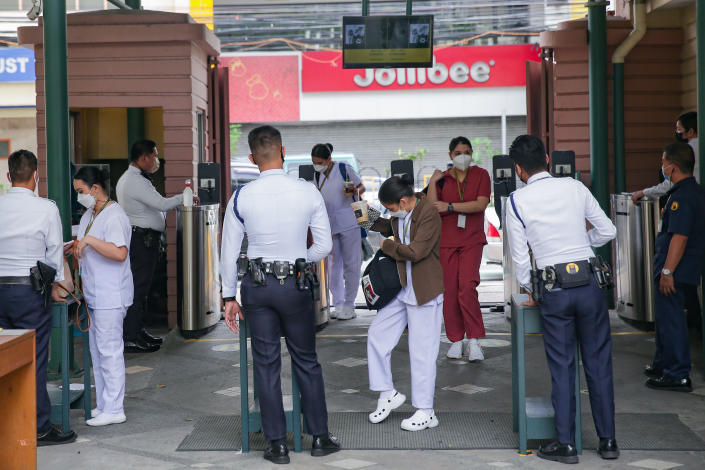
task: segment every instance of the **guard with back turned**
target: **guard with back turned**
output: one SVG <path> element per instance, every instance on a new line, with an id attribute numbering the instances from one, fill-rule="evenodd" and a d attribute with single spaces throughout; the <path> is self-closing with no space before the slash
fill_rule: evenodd
<path id="1" fill-rule="evenodd" d="M 280 131 L 270 126 L 261 126 L 249 132 L 250 160 L 259 167 L 260 175 L 258 179 L 238 189 L 228 204 L 223 228 L 220 273 L 227 325 L 235 333 L 239 332 L 238 318 L 247 320 L 250 331 L 255 383 L 258 390 L 263 432 L 271 444 L 263 456 L 272 463 L 285 464 L 290 462 L 286 440 L 286 423 L 281 390 L 281 336 L 285 339 L 302 396 L 302 408 L 307 429 L 313 436 L 311 456 L 324 456 L 341 449 L 337 439 L 329 434 L 322 369 L 317 358 L 315 340 L 314 298 L 316 281 L 311 265 L 326 257 L 332 249 L 332 236 L 323 198 L 314 185 L 289 176 L 284 172 L 282 158 L 284 154 Z M 242 309 L 237 301 L 238 267 L 243 271 L 241 290 Z M 244 233 L 248 236 L 247 260 L 239 256 Z M 307 236 L 310 229 L 314 243 L 307 249 Z"/>
<path id="2" fill-rule="evenodd" d="M 57 283 L 64 281 L 62 225 L 58 208 L 53 201 L 35 195 L 39 179 L 37 158 L 31 151 L 19 150 L 10 155 L 8 161 L 9 172 L 7 176 L 13 187 L 6 195 L 0 197 L 0 329 L 35 329 L 36 367 L 36 404 L 37 446 L 71 443 L 77 438 L 73 431 L 64 434 L 50 424 L 51 406 L 47 390 L 47 366 L 52 317 L 49 307 L 50 301 L 63 302 Z"/>
<path id="3" fill-rule="evenodd" d="M 517 176 L 528 185 L 512 193 L 507 208 L 507 234 L 510 238 L 511 255 L 515 264 L 518 282 L 533 296 L 526 305 L 539 306 L 542 319 L 544 345 L 552 380 L 552 399 L 557 440 L 539 448 L 539 458 L 565 463 L 578 463 L 578 457 L 575 445 L 575 416 L 576 412 L 575 377 L 577 367 L 575 355 L 576 335 L 580 346 L 593 417 L 599 440 L 598 452 L 603 459 L 617 459 L 619 451 L 615 437 L 613 379 L 611 355 L 611 334 L 607 304 L 602 289 L 610 286 L 610 272 L 607 266 L 595 257 L 592 248 L 604 245 L 615 237 L 616 229 L 591 193 L 582 183 L 571 178 L 554 178 L 546 170 L 550 161 L 542 141 L 534 136 L 524 135 L 516 138 L 509 152 L 516 165 Z M 534 269 L 532 274 L 529 248 L 533 254 Z M 586 220 L 593 226 L 586 231 Z"/>
<path id="4" fill-rule="evenodd" d="M 695 157 L 692 147 L 684 143 L 674 143 L 665 147 L 662 158 L 662 171 L 664 178 L 672 184 L 662 216 L 661 227 L 655 243 L 654 267 L 655 281 L 658 287 L 655 292 L 656 326 L 656 349 L 652 364 L 645 367 L 645 373 L 649 378 L 646 383 L 647 387 L 663 390 L 687 392 L 693 391 L 689 374 L 691 367 L 688 327 L 684 309 L 687 298 L 697 296 L 697 288 L 700 283 L 703 259 L 705 255 L 705 190 L 698 184 L 693 176 Z"/>

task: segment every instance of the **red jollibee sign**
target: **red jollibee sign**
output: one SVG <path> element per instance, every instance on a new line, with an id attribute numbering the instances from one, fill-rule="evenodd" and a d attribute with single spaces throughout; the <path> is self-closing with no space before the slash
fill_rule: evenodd
<path id="1" fill-rule="evenodd" d="M 340 52 L 315 51 L 302 53 L 302 68 L 301 72 L 302 92 L 326 92 L 384 90 L 393 90 L 488 87 L 525 86 L 525 61 L 539 61 L 539 52 L 534 45 L 505 45 L 503 46 L 472 46 L 443 48 L 434 50 L 435 64 L 433 68 L 361 69 L 342 69 L 342 56 Z"/>

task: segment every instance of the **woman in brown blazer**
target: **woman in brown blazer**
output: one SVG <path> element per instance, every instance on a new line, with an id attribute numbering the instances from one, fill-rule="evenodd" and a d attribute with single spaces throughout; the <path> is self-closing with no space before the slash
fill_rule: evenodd
<path id="1" fill-rule="evenodd" d="M 391 177 L 383 183 L 379 191 L 380 202 L 391 211 L 391 219 L 378 218 L 370 229 L 388 237 L 393 235 L 395 239 L 385 239 L 380 247 L 383 252 L 397 261 L 398 272 L 402 289 L 393 300 L 379 311 L 368 332 L 368 359 L 370 390 L 381 392 L 376 410 L 369 415 L 371 423 L 378 423 L 387 418 L 391 411 L 404 403 L 406 397 L 394 389 L 391 367 L 391 353 L 407 326 L 412 382 L 412 404 L 417 410 L 413 416 L 400 422 L 403 430 L 417 431 L 438 426 L 438 421 L 433 410 L 433 405 L 436 374 L 436 360 L 438 355 L 442 322 L 443 298 L 443 278 L 439 255 L 441 231 L 441 219 L 436 207 L 421 193 L 415 193 L 410 176 Z"/>

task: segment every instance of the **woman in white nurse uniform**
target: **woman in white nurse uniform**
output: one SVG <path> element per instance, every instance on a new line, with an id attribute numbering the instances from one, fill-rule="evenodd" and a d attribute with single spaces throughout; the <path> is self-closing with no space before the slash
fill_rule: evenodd
<path id="1" fill-rule="evenodd" d="M 101 426 L 126 422 L 123 405 L 125 386 L 125 369 L 123 343 L 123 322 L 127 309 L 133 303 L 133 283 L 128 253 L 131 236 L 131 228 L 129 220 L 122 208 L 115 202 L 110 200 L 106 187 L 107 175 L 95 167 L 83 167 L 75 175 L 73 185 L 78 194 L 78 202 L 88 209 L 81 219 L 74 253 L 79 261 L 84 297 L 91 315 L 90 348 L 95 380 L 97 408 L 92 411 L 92 418 L 86 422 L 91 426 Z"/>
<path id="2" fill-rule="evenodd" d="M 379 310 L 369 329 L 367 347 L 370 389 L 380 392 L 376 410 L 368 415 L 371 423 L 378 423 L 386 419 L 392 410 L 402 405 L 406 397 L 394 388 L 391 366 L 391 354 L 407 326 L 411 374 L 412 405 L 417 409 L 414 414 L 401 422 L 401 428 L 408 431 L 418 431 L 438 426 L 439 422 L 433 410 L 436 376 L 436 362 L 439 350 L 443 307 L 443 274 L 440 262 L 441 219 L 436 208 L 422 193 L 415 193 L 410 175 L 391 177 L 380 186 L 379 200 L 391 213 L 391 219 L 378 218 L 370 228 L 386 237 L 394 236 L 394 240 L 388 238 L 383 241 L 380 249 L 386 255 L 396 260 L 398 273 L 402 288 L 391 302 Z"/>
<path id="3" fill-rule="evenodd" d="M 333 240 L 329 285 L 333 299 L 334 309 L 330 314 L 331 318 L 346 320 L 355 318 L 355 301 L 360 283 L 360 273 L 362 258 L 361 232 L 351 207 L 352 202 L 358 199 L 365 190 L 360 178 L 351 166 L 341 162 L 333 162 L 332 157 L 333 146 L 329 144 L 315 144 L 311 153 L 315 174 L 314 181 L 323 196 L 329 218 Z"/>

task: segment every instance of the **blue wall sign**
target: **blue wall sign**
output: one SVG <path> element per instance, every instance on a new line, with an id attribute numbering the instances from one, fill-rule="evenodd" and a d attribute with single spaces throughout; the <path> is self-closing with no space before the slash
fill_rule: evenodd
<path id="1" fill-rule="evenodd" d="M 29 49 L 21 48 L 0 48 L 0 82 L 35 82 L 35 66 L 34 51 Z"/>

